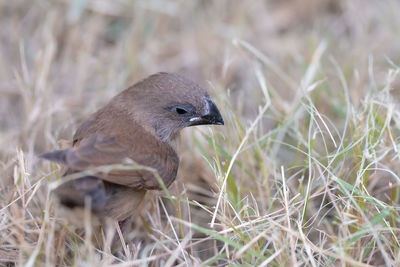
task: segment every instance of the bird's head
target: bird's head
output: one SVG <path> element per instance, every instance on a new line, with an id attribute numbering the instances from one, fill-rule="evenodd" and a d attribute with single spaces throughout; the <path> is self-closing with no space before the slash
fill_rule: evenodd
<path id="1" fill-rule="evenodd" d="M 167 73 L 158 73 L 148 77 L 122 93 L 125 99 L 129 99 L 131 110 L 131 114 L 139 121 L 155 130 L 155 132 L 163 141 L 167 141 L 175 137 L 183 128 L 191 126 L 212 124 L 219 125 L 223 125 L 224 121 L 217 107 L 210 97 L 206 90 L 195 83 L 177 74 Z"/>

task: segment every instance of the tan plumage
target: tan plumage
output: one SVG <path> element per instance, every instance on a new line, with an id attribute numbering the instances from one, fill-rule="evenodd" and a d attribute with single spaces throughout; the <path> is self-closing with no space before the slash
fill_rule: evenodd
<path id="1" fill-rule="evenodd" d="M 61 163 L 68 167 L 67 174 L 74 173 L 112 164 L 132 165 L 132 160 L 134 163 L 155 169 L 167 187 L 176 179 L 179 163 L 179 158 L 176 152 L 176 141 L 181 129 L 189 126 L 205 124 L 223 124 L 222 117 L 205 90 L 194 83 L 176 74 L 163 73 L 153 75 L 129 88 L 113 98 L 107 105 L 92 115 L 79 126 L 73 138 L 73 146 L 68 149 L 42 154 L 43 158 Z M 63 184 L 56 189 L 55 193 L 59 198 L 61 203 L 71 208 L 84 206 L 85 198 L 90 198 L 93 212 L 102 217 L 111 217 L 119 221 L 124 220 L 134 213 L 145 195 L 146 190 L 161 189 L 160 185 L 152 171 L 140 169 L 113 169 L 109 171 L 98 171 L 93 174 Z"/>

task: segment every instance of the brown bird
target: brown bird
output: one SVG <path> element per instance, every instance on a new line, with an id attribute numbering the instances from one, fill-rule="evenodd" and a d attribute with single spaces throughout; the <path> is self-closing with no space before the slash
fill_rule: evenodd
<path id="1" fill-rule="evenodd" d="M 177 152 L 177 140 L 182 129 L 189 126 L 209 124 L 223 125 L 224 121 L 214 102 L 210 98 L 206 90 L 189 80 L 179 75 L 170 73 L 157 73 L 139 82 L 117 95 L 105 106 L 93 114 L 79 126 L 73 138 L 73 146 L 68 149 L 45 153 L 40 157 L 65 165 L 68 169 L 65 175 L 90 170 L 97 167 L 114 164 L 132 166 L 132 162 L 155 170 L 167 187 L 175 180 L 178 171 L 179 159 Z M 62 204 L 70 208 L 83 207 L 87 198 L 91 201 L 92 211 L 101 218 L 110 217 L 120 222 L 131 216 L 142 201 L 147 190 L 161 190 L 160 184 L 151 170 L 138 168 L 126 169 L 116 168 L 109 171 L 98 171 L 86 176 L 66 182 L 54 190 Z"/>

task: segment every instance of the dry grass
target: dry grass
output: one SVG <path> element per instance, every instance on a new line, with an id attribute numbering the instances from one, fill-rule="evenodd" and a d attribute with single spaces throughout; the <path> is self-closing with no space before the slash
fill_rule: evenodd
<path id="1" fill-rule="evenodd" d="M 374 1 L 304 0 L 266 1 L 138 1 L 84 0 L 64 1 L 0 1 L 0 265 L 112 265 L 123 266 L 140 265 L 162 266 L 183 265 L 335 266 L 400 265 L 399 217 L 400 181 L 399 137 L 400 127 L 399 91 L 400 51 L 400 3 L 396 0 Z M 81 120 L 131 83 L 157 71 L 178 71 L 208 86 L 221 109 L 226 122 L 225 127 L 186 129 L 180 146 L 182 158 L 179 176 L 168 194 L 155 192 L 148 196 L 147 206 L 118 252 L 111 253 L 109 248 L 99 249 L 92 244 L 90 227 L 78 229 L 59 216 L 47 186 L 58 177 L 57 168 L 37 159 L 38 154 L 61 146 L 60 139 L 69 140 Z M 110 244 L 112 230 L 105 229 L 105 237 Z"/>

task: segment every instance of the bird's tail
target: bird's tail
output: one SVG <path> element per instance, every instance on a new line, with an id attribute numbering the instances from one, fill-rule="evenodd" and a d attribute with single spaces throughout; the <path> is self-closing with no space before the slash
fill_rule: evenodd
<path id="1" fill-rule="evenodd" d="M 59 186 L 52 191 L 57 197 L 60 201 L 60 203 L 69 208 L 81 207 L 85 207 L 85 199 L 88 198 L 91 202 L 93 212 L 94 211 L 102 210 L 107 200 L 106 194 L 103 182 L 102 180 L 94 176 L 84 176 L 64 183 Z M 51 152 L 45 153 L 38 156 L 43 159 L 44 159 L 61 164 L 67 165 L 67 155 L 69 151 L 68 149 L 64 150 L 58 150 Z M 68 168 L 66 172 L 62 176 L 64 177 L 75 173 L 76 172 Z"/>
<path id="2" fill-rule="evenodd" d="M 60 201 L 60 203 L 69 208 L 81 207 L 85 207 L 85 199 L 88 198 L 91 202 L 92 212 L 101 211 L 106 203 L 107 199 L 103 181 L 95 176 L 86 176 L 81 178 L 66 182 L 55 189 L 53 192 L 57 197 Z"/>
<path id="3" fill-rule="evenodd" d="M 44 154 L 39 155 L 39 157 L 44 159 L 58 163 L 64 164 L 66 163 L 66 159 L 67 151 L 69 150 L 56 150 L 56 151 L 44 153 Z"/>

